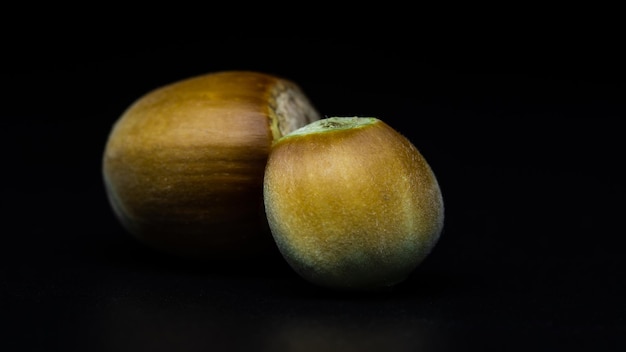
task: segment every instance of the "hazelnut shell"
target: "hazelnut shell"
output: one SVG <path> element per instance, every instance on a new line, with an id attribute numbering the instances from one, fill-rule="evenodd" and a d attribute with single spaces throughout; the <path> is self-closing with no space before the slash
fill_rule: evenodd
<path id="1" fill-rule="evenodd" d="M 378 289 L 391 287 L 405 280 L 431 251 L 437 242 L 443 227 L 444 209 L 442 194 L 435 175 L 424 157 L 410 141 L 383 121 L 375 118 L 330 118 L 315 122 L 282 138 L 274 145 L 267 164 L 264 182 L 265 207 L 271 231 L 282 255 L 298 274 L 312 283 L 336 289 Z"/>
<path id="2" fill-rule="evenodd" d="M 163 252 L 197 259 L 237 258 L 263 253 L 274 248 L 263 209 L 262 192 L 263 174 L 272 142 L 297 128 L 319 119 L 319 115 L 301 89 L 292 81 L 264 73 L 245 71 L 223 71 L 198 76 L 172 83 L 149 92 L 135 101 L 116 121 L 109 135 L 104 151 L 102 169 L 105 186 L 110 203 L 117 217 L 128 231 L 142 242 Z"/>

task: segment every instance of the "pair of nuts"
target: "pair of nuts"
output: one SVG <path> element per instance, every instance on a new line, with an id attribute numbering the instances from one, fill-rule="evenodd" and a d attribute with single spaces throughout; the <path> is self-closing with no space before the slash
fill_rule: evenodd
<path id="1" fill-rule="evenodd" d="M 223 71 L 190 78 L 151 91 L 133 103 L 114 124 L 105 147 L 103 162 L 103 177 L 109 200 L 117 217 L 128 231 L 142 242 L 156 249 L 185 257 L 208 259 L 242 258 L 258 255 L 277 247 L 288 264 L 303 278 L 317 285 L 338 289 L 376 289 L 392 286 L 405 280 L 431 251 L 442 232 L 444 212 L 442 196 L 435 176 L 425 159 L 411 142 L 380 119 L 360 117 L 322 118 L 298 85 L 289 80 L 264 73 L 245 71 Z"/>

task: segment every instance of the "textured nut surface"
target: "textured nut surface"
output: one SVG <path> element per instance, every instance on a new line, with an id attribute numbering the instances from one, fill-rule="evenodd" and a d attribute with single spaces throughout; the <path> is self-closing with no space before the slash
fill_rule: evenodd
<path id="1" fill-rule="evenodd" d="M 284 137 L 275 144 L 267 164 L 264 184 L 265 204 L 271 230 L 281 252 L 290 265 L 303 277 L 316 284 L 341 289 L 372 289 L 391 286 L 404 280 L 429 253 L 437 242 L 443 226 L 444 209 L 442 195 L 435 175 L 422 155 L 409 141 L 381 120 L 359 118 L 355 125 L 345 118 L 321 120 Z"/>
<path id="2" fill-rule="evenodd" d="M 143 242 L 157 249 L 180 255 L 199 258 L 237 257 L 262 250 L 270 243 L 262 202 L 262 182 L 264 169 L 271 146 L 274 140 L 296 128 L 318 119 L 319 115 L 298 86 L 291 81 L 262 73 L 242 71 L 223 71 L 190 78 L 156 89 L 139 98 L 126 110 L 112 128 L 105 149 L 103 159 L 103 176 L 112 207 L 125 228 Z"/>

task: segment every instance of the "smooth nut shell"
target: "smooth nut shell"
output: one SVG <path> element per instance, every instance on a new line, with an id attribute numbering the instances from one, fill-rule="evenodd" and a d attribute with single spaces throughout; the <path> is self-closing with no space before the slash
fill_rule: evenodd
<path id="1" fill-rule="evenodd" d="M 437 242 L 443 227 L 444 208 L 442 195 L 437 179 L 425 159 L 411 142 L 381 120 L 375 119 L 373 123 L 354 128 L 299 135 L 295 134 L 284 137 L 275 144 L 267 164 L 264 186 L 265 204 L 271 230 L 281 252 L 289 264 L 304 278 L 316 284 L 339 289 L 376 289 L 392 286 L 404 280 L 429 253 Z"/>
<path id="2" fill-rule="evenodd" d="M 225 71 L 189 78 L 154 90 L 136 100 L 122 115 L 112 128 L 105 148 L 103 160 L 103 174 L 108 197 L 116 215 L 127 230 L 143 242 L 162 251 L 193 258 L 236 258 L 263 252 L 272 246 L 262 204 L 262 176 L 273 140 L 320 117 L 298 86 L 291 81 L 263 73 L 240 71 Z"/>

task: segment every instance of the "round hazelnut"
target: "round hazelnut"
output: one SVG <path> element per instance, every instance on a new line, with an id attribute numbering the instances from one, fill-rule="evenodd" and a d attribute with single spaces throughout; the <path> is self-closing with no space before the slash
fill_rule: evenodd
<path id="1" fill-rule="evenodd" d="M 271 231 L 281 253 L 292 268 L 305 279 L 317 285 L 344 290 L 373 290 L 391 287 L 405 280 L 433 249 L 443 229 L 444 207 L 441 190 L 432 169 L 418 150 L 409 140 L 380 119 L 361 117 L 340 117 L 317 120 L 281 138 L 274 144 L 267 163 L 264 181 L 264 198 L 266 211 Z"/>

